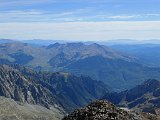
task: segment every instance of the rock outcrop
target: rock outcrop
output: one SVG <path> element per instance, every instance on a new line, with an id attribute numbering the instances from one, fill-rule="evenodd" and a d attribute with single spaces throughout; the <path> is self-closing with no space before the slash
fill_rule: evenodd
<path id="1" fill-rule="evenodd" d="M 148 114 L 144 114 L 136 113 L 131 111 L 127 111 L 116 107 L 116 106 L 111 103 L 107 101 L 99 100 L 101 101 L 97 101 L 92 103 L 86 107 L 75 111 L 69 115 L 62 119 L 65 120 L 159 120 L 159 118 L 154 115 Z"/>

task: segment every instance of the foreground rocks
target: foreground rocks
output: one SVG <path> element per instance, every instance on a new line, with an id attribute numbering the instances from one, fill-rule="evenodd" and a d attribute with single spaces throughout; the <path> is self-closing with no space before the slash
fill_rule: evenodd
<path id="1" fill-rule="evenodd" d="M 125 110 L 118 108 L 111 103 L 107 101 L 100 100 L 92 103 L 86 107 L 75 111 L 69 115 L 62 119 L 65 120 L 160 120 L 157 116 L 149 114 L 141 114 L 130 111 Z"/>

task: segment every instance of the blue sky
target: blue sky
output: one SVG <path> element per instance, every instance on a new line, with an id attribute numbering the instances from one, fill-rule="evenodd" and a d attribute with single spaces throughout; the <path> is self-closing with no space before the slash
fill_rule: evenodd
<path id="1" fill-rule="evenodd" d="M 160 0 L 0 0 L 0 38 L 21 39 L 48 39 L 79 40 L 97 40 L 120 39 L 159 39 L 160 37 Z"/>

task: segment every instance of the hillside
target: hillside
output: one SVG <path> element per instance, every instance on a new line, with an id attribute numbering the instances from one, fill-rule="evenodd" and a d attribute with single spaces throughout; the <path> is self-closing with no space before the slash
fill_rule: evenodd
<path id="1" fill-rule="evenodd" d="M 30 104 L 37 104 L 43 106 L 47 108 L 50 108 L 50 106 L 58 105 L 64 109 L 65 111 L 69 112 L 75 109 L 76 108 L 81 107 L 87 104 L 92 101 L 101 97 L 106 93 L 108 92 L 108 89 L 106 85 L 101 82 L 92 80 L 91 78 L 83 76 L 79 77 L 77 77 L 71 74 L 67 73 L 57 73 L 41 72 L 37 72 L 19 65 L 14 65 L 6 66 L 8 65 L 3 65 L 1 66 L 0 67 L 0 72 L 1 76 L 0 81 L 0 96 L 3 96 L 14 99 L 16 101 L 22 102 L 24 103 L 26 102 Z"/>
<path id="2" fill-rule="evenodd" d="M 157 80 L 151 79 L 144 82 L 144 83 L 133 88 L 129 90 L 124 91 L 119 93 L 111 93 L 107 94 L 102 98 L 105 99 L 106 99 L 119 106 L 126 107 L 139 111 L 148 112 L 156 114 L 159 114 L 160 102 L 160 82 Z"/>
<path id="3" fill-rule="evenodd" d="M 50 107 L 52 108 L 48 109 L 39 105 L 35 105 L 26 103 L 21 103 L 17 102 L 12 99 L 4 97 L 1 96 L 0 99 L 0 120 L 60 120 L 62 119 L 64 115 L 60 110 L 55 107 Z"/>

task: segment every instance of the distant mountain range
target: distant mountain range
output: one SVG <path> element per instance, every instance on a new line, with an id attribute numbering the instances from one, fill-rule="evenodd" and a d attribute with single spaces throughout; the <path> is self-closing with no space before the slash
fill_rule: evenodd
<path id="1" fill-rule="evenodd" d="M 143 40 L 139 40 L 127 39 L 112 39 L 114 40 L 108 40 L 104 41 L 100 40 L 98 41 L 90 41 L 84 40 L 86 41 L 82 40 L 84 41 L 77 41 L 78 42 L 82 42 L 87 45 L 89 45 L 95 43 L 102 45 L 108 45 L 106 46 L 115 45 L 134 45 L 149 44 L 160 44 L 160 39 Z M 16 42 L 20 42 L 27 43 L 31 45 L 42 46 L 48 46 L 48 45 L 57 43 L 57 42 L 62 44 L 67 43 L 74 43 L 75 41 L 73 40 L 50 40 L 38 39 L 24 40 L 20 40 L 6 39 L 2 39 L 1 37 L 0 42 L 1 43 L 5 43 Z"/>
<path id="2" fill-rule="evenodd" d="M 33 46 L 25 43 L 17 42 L 12 43 L 0 44 L 0 64 L 19 64 L 33 68 L 36 70 L 51 71 L 57 72 L 55 71 L 69 72 L 79 76 L 81 75 L 85 75 L 89 76 L 93 79 L 102 81 L 115 90 L 119 91 L 133 87 L 138 84 L 142 83 L 145 80 L 151 78 L 160 79 L 160 68 L 152 68 L 145 66 L 137 61 L 134 57 L 118 52 L 106 46 L 100 45 L 95 43 L 90 45 L 86 45 L 82 43 L 73 43 L 61 44 L 57 43 L 46 46 Z"/>
<path id="3" fill-rule="evenodd" d="M 105 42 L 102 42 L 102 44 L 104 44 L 108 45 L 106 44 L 111 45 L 135 45 L 148 44 L 160 44 L 160 39 L 156 39 L 144 40 L 140 40 L 126 39 L 117 39 L 115 40 L 109 40 Z"/>
<path id="4" fill-rule="evenodd" d="M 135 56 L 137 59 L 139 63 L 145 64 L 149 66 L 159 67 L 160 65 L 160 44 L 146 44 L 128 45 L 122 44 L 120 45 L 115 45 L 109 46 L 113 49 L 117 51 L 119 51 L 128 55 Z"/>
<path id="5" fill-rule="evenodd" d="M 0 44 L 8 43 L 12 43 L 17 41 L 17 40 L 5 39 L 0 39 Z"/>
<path id="6" fill-rule="evenodd" d="M 132 109 L 143 112 L 149 112 L 155 114 L 159 114 L 160 102 L 160 81 L 152 79 L 145 81 L 144 83 L 133 88 L 129 90 L 124 91 L 119 93 L 115 93 L 117 92 L 107 94 L 102 98 L 105 99 L 106 99 L 119 106 L 125 107 L 129 107 L 127 108 Z"/>

